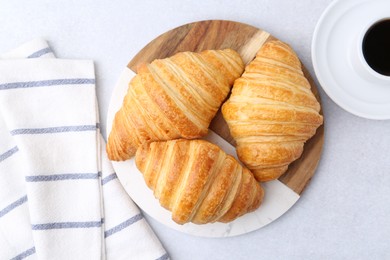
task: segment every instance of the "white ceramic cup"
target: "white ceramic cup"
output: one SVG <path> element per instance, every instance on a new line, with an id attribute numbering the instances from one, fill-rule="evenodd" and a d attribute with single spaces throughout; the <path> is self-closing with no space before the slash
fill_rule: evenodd
<path id="1" fill-rule="evenodd" d="M 370 67 L 365 58 L 363 52 L 363 42 L 365 37 L 367 33 L 371 28 L 373 26 L 378 23 L 386 20 L 390 20 L 390 17 L 382 17 L 384 18 L 368 21 L 367 23 L 362 29 L 358 35 L 357 39 L 355 42 L 355 46 L 351 47 L 350 58 L 351 64 L 354 69 L 363 77 L 367 80 L 378 83 L 378 85 L 383 86 L 390 86 L 390 76 L 384 75 L 379 73 Z"/>

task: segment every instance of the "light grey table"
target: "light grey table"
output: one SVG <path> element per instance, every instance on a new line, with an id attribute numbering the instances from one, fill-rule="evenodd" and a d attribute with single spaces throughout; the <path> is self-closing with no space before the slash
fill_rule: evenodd
<path id="1" fill-rule="evenodd" d="M 325 117 L 325 143 L 322 158 L 315 176 L 299 201 L 293 208 L 275 222 L 257 231 L 237 237 L 220 239 L 208 239 L 190 236 L 170 229 L 149 218 L 150 223 L 173 259 L 363 259 L 390 259 L 390 121 L 374 121 L 355 117 L 340 108 L 320 89 Z M 310 72 L 314 75 L 311 60 L 310 46 L 315 25 L 330 0 L 270 0 L 192 1 L 175 0 L 169 1 L 114 1 L 88 0 L 74 1 L 28 0 L 14 1 L 0 0 L 0 53 L 36 37 L 47 38 L 58 57 L 95 60 L 97 79 L 97 88 L 102 126 L 104 130 L 107 111 L 112 90 L 120 73 L 129 60 L 147 43 L 163 32 L 189 22 L 210 19 L 223 19 L 243 22 L 266 30 L 278 38 L 287 42 L 294 48 Z"/>

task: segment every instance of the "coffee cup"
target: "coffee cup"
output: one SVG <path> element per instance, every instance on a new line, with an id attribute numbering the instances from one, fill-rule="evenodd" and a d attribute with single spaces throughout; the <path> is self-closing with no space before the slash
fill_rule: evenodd
<path id="1" fill-rule="evenodd" d="M 364 58 L 367 63 L 373 70 L 382 75 L 386 76 L 390 76 L 390 17 L 377 22 L 372 25 L 367 31 L 364 36 L 362 44 L 362 49 Z"/>
<path id="2" fill-rule="evenodd" d="M 385 18 L 375 21 L 368 22 L 366 26 L 364 26 L 358 36 L 355 47 L 352 49 L 350 59 L 351 57 L 352 65 L 359 74 L 367 79 L 380 83 L 381 82 L 390 81 L 390 16 L 389 18 Z"/>

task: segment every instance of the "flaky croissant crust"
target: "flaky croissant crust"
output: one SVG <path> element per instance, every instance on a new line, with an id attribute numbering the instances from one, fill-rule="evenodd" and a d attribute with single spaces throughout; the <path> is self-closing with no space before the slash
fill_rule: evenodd
<path id="1" fill-rule="evenodd" d="M 187 140 L 182 139 L 162 142 L 154 142 L 142 145 L 136 153 L 136 165 L 143 175 L 147 186 L 154 191 L 154 196 L 159 200 L 161 205 L 172 212 L 172 219 L 179 224 L 190 222 L 201 224 L 216 222 L 229 222 L 248 212 L 252 211 L 258 208 L 263 200 L 264 192 L 262 188 L 256 181 L 250 171 L 238 163 L 232 156 L 228 155 L 217 146 L 204 140 Z"/>
<path id="2" fill-rule="evenodd" d="M 150 64 L 143 64 L 138 69 L 138 74 L 132 79 L 120 110 L 116 113 L 111 133 L 108 139 L 107 151 L 110 160 L 125 160 L 131 158 L 135 153 L 138 146 L 145 142 L 160 140 L 169 140 L 179 138 L 193 139 L 201 137 L 207 134 L 209 124 L 228 94 L 233 83 L 243 72 L 244 65 L 238 53 L 230 49 L 223 50 L 207 50 L 200 53 L 186 52 L 179 53 L 169 58 L 155 60 Z"/>
<path id="3" fill-rule="evenodd" d="M 276 179 L 286 171 L 290 163 L 301 156 L 305 142 L 315 134 L 316 130 L 323 122 L 323 117 L 319 114 L 320 105 L 311 91 L 309 83 L 302 72 L 301 63 L 297 56 L 290 46 L 280 41 L 270 41 L 263 45 L 252 62 L 246 67 L 243 75 L 235 81 L 230 98 L 222 107 L 222 113 L 237 144 L 237 152 L 240 159 L 254 174 L 257 180 L 264 181 Z"/>

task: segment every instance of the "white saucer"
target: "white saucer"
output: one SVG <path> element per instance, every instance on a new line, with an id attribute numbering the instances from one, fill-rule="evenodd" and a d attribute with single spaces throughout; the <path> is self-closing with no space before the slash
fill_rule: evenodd
<path id="1" fill-rule="evenodd" d="M 358 116 L 371 119 L 390 119 L 390 77 L 384 76 L 371 69 L 365 61 L 362 54 L 361 45 L 365 32 L 376 22 L 385 19 L 390 19 L 390 0 L 336 0 L 325 10 L 318 23 L 314 32 L 312 44 L 312 57 L 314 69 L 317 77 L 323 89 L 334 102 L 347 111 Z"/>

